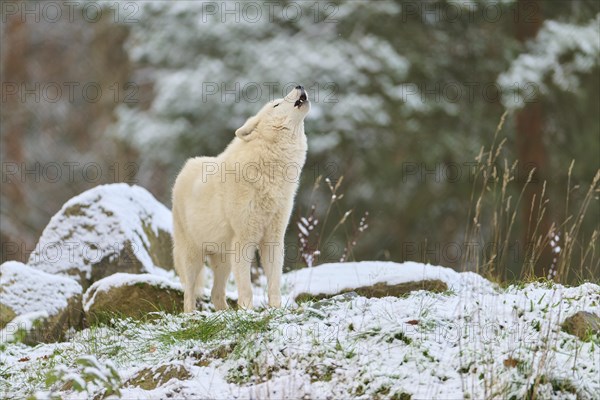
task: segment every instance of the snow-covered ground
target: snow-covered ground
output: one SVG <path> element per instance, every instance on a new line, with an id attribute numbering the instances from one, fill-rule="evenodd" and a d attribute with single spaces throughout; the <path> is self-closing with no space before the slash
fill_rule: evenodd
<path id="1" fill-rule="evenodd" d="M 4 398 L 22 398 L 35 393 L 36 397 L 88 398 L 105 391 L 113 397 L 148 399 L 153 398 L 340 398 L 443 399 L 524 398 L 534 390 L 539 398 L 595 399 L 600 391 L 600 348 L 597 340 L 585 342 L 559 329 L 565 318 L 580 310 L 600 314 L 600 287 L 590 283 L 571 288 L 555 284 L 534 283 L 501 289 L 473 273 L 456 273 L 448 269 L 412 263 L 400 264 L 372 262 L 325 265 L 289 274 L 284 279 L 290 306 L 280 310 L 199 312 L 189 315 L 164 315 L 148 321 L 114 320 L 111 326 L 97 326 L 73 334 L 70 341 L 31 347 L 18 343 L 0 343 L 0 395 Z M 348 294 L 332 299 L 294 304 L 290 301 L 296 293 L 326 293 L 379 282 L 400 283 L 411 277 L 415 279 L 440 279 L 448 284 L 449 289 L 442 293 L 416 291 L 404 297 L 369 298 Z"/>

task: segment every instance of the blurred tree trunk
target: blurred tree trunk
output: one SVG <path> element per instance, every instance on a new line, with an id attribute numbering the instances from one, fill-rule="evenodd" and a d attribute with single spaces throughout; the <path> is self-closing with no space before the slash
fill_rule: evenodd
<path id="1" fill-rule="evenodd" d="M 523 246 L 524 256 L 535 244 L 536 238 L 547 233 L 550 228 L 548 209 L 542 214 L 543 204 L 543 199 L 540 200 L 547 175 L 547 154 L 544 144 L 544 120 L 541 99 L 535 98 L 516 113 L 516 143 L 520 167 L 519 176 L 521 184 L 526 186 L 522 202 Z M 517 39 L 523 44 L 535 38 L 543 22 L 541 6 L 542 2 L 538 0 L 519 0 L 517 4 L 518 10 L 516 21 L 516 31 Z M 524 273 L 532 272 L 538 277 L 546 276 L 548 272 L 552 258 L 549 246 L 545 246 L 539 259 L 534 265 L 524 264 Z M 527 184 L 528 177 L 533 169 L 532 181 Z"/>
<path id="2" fill-rule="evenodd" d="M 126 86 L 131 77 L 131 66 L 123 45 L 129 34 L 129 27 L 115 24 L 115 18 L 106 8 L 103 18 L 93 22 L 87 21 L 81 12 L 75 13 L 72 19 L 65 12 L 59 21 L 23 17 L 20 13 L 5 16 L 7 25 L 3 26 L 0 65 L 3 89 L 0 125 L 0 152 L 3 172 L 0 208 L 0 262 L 11 260 L 25 261 L 51 216 L 71 197 L 99 184 L 124 181 L 135 182 L 138 158 L 125 146 L 115 142 L 105 131 L 114 119 L 113 110 L 127 98 L 135 101 L 137 90 L 134 81 L 132 87 Z M 53 101 L 43 88 L 56 85 L 61 93 Z M 58 179 L 53 179 L 52 172 L 44 173 L 46 166 L 57 165 Z M 84 166 L 90 166 L 98 175 L 90 179 L 84 174 Z M 86 85 L 99 88 L 98 95 L 93 91 L 83 92 Z M 25 7 L 23 2 L 17 7 Z"/>
<path id="3" fill-rule="evenodd" d="M 20 102 L 20 96 L 16 93 L 11 95 L 7 95 L 1 111 L 2 153 L 3 170 L 7 173 L 6 178 L 3 173 L 3 195 L 2 214 L 9 213 L 25 213 L 26 200 L 20 175 L 9 173 L 18 170 L 24 159 L 22 138 L 24 138 L 26 119 L 25 111 Z M 5 35 L 2 52 L 2 78 L 3 84 L 15 88 L 27 79 L 27 70 L 25 65 L 28 32 L 23 19 L 18 15 L 12 15 L 7 18 Z M 0 263 L 9 258 L 23 261 L 22 247 L 31 246 L 30 237 L 18 238 L 17 232 L 28 230 L 26 224 L 17 224 L 13 223 L 0 229 L 2 233 L 2 247 Z M 7 202 L 15 207 L 8 210 L 6 206 Z M 7 222 L 3 217 L 3 225 Z"/>

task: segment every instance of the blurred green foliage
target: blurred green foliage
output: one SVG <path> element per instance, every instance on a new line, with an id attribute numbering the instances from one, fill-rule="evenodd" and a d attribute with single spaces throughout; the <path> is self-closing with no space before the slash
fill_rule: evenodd
<path id="1" fill-rule="evenodd" d="M 501 135 L 508 139 L 501 158 L 512 162 L 518 159 L 515 117 L 522 105 L 516 102 L 515 86 L 531 101 L 541 103 L 543 112 L 543 145 L 548 156 L 544 169 L 548 178 L 549 220 L 558 222 L 564 218 L 568 167 L 575 160 L 571 184 L 579 186 L 570 199 L 574 210 L 600 165 L 599 17 L 600 3 L 594 0 L 526 2 L 480 1 L 347 1 L 251 3 L 237 2 L 139 2 L 134 22 L 120 21 L 128 33 L 124 46 L 129 56 L 130 81 L 140 86 L 140 102 L 120 105 L 114 111 L 116 120 L 106 131 L 116 142 L 120 156 L 139 165 L 137 183 L 149 188 L 162 201 L 170 205 L 170 188 L 186 157 L 219 154 L 233 137 L 233 132 L 269 98 L 282 96 L 286 84 L 304 84 L 314 107 L 305 124 L 310 146 L 293 220 L 309 213 L 311 205 L 316 204 L 316 213 L 322 220 L 331 198 L 326 184 L 312 190 L 319 175 L 335 181 L 344 175 L 343 198 L 337 202 L 325 231 L 333 228 L 347 209 L 355 209 L 347 229 L 340 229 L 333 238 L 335 250 L 322 253 L 319 262 L 338 260 L 364 212 L 369 211 L 368 230 L 361 235 L 352 255 L 357 259 L 416 260 L 460 268 L 460 255 L 451 250 L 453 243 L 462 248 L 473 186 L 473 163 L 482 146 L 490 146 L 499 119 L 507 107 L 511 109 Z M 600 206 L 596 197 L 581 228 L 583 238 L 599 227 Z M 524 43 L 517 36 L 518 25 L 537 24 L 543 22 L 538 38 Z M 297 226 L 291 222 L 287 239 L 292 254 L 297 247 Z M 301 264 L 301 258 L 288 255 L 288 268 Z M 515 182 L 510 191 L 516 197 L 523 182 Z M 518 268 L 519 256 L 515 256 L 513 269 Z"/>

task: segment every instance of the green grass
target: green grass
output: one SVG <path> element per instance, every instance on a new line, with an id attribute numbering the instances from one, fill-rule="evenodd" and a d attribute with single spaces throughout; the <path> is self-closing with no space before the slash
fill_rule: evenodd
<path id="1" fill-rule="evenodd" d="M 412 343 L 412 339 L 408 337 L 402 332 L 401 331 L 394 334 L 393 339 L 402 341 L 403 342 L 407 345 L 409 345 Z"/>
<path id="2" fill-rule="evenodd" d="M 275 314 L 271 313 L 261 314 L 233 311 L 227 311 L 213 315 L 202 315 L 199 320 L 193 317 L 189 319 L 182 320 L 180 328 L 176 329 L 168 329 L 159 335 L 158 340 L 165 344 L 169 345 L 185 341 L 193 341 L 210 342 L 218 339 L 221 341 L 230 339 L 242 341 L 252 335 L 263 333 L 269 331 L 269 324 Z"/>
<path id="3" fill-rule="evenodd" d="M 0 381 L 9 384 L 9 379 L 16 374 L 23 376 L 22 383 L 26 396 L 32 395 L 41 388 L 50 388 L 45 381 L 53 374 L 56 366 L 63 365 L 70 369 L 78 369 L 78 358 L 83 354 L 93 356 L 100 360 L 112 360 L 116 365 L 143 362 L 151 363 L 160 361 L 168 354 L 173 355 L 173 348 L 195 348 L 202 353 L 202 362 L 209 363 L 218 358 L 252 359 L 249 354 L 258 354 L 257 344 L 271 331 L 271 321 L 283 315 L 289 315 L 289 311 L 269 310 L 260 313 L 252 312 L 239 312 L 230 310 L 218 313 L 200 313 L 173 315 L 158 313 L 143 320 L 136 320 L 115 314 L 109 315 L 74 336 L 72 340 L 57 347 L 47 356 L 8 366 L 0 364 Z M 238 382 L 246 382 L 261 374 L 258 363 L 250 364 L 238 377 Z M 50 379 L 49 386 L 56 385 L 59 379 Z M 189 357 L 192 353 L 182 353 L 179 357 Z M 15 347 L 19 355 L 22 351 Z M 23 346 L 21 343 L 10 346 Z M 4 344 L 4 350 L 10 349 Z"/>
<path id="4" fill-rule="evenodd" d="M 178 330 L 165 332 L 160 335 L 158 339 L 165 344 L 174 344 L 181 341 L 196 340 L 206 342 L 216 339 L 226 328 L 226 323 L 219 315 L 211 317 L 208 317 L 202 320 L 198 320 L 186 321 L 182 323 L 183 326 Z"/>

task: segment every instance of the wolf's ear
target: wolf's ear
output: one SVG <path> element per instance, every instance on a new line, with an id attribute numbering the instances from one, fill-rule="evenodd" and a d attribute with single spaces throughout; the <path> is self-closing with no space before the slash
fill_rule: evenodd
<path id="1" fill-rule="evenodd" d="M 236 130 L 235 134 L 237 137 L 246 141 L 249 141 L 255 138 L 256 134 L 255 130 L 258 124 L 259 120 L 258 116 L 253 116 L 246 121 L 243 126 Z"/>

